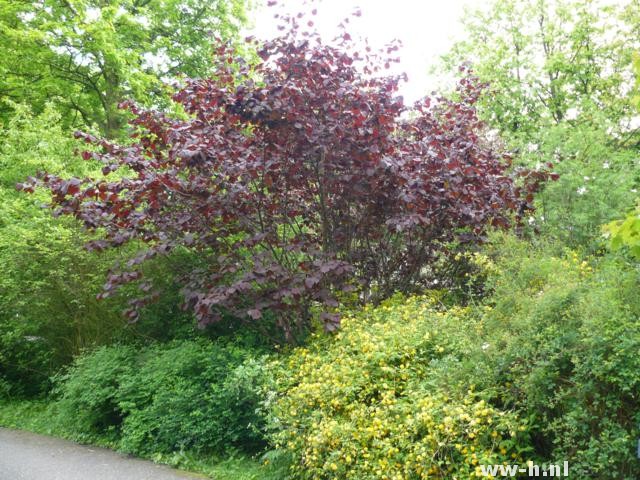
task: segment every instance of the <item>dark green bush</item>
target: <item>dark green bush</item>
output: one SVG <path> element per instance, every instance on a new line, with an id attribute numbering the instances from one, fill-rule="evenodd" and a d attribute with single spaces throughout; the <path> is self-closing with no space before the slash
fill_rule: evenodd
<path id="1" fill-rule="evenodd" d="M 112 438 L 121 427 L 124 415 L 119 403 L 122 382 L 133 375 L 136 369 L 136 355 L 133 347 L 114 346 L 99 348 L 90 354 L 79 357 L 66 373 L 55 378 L 57 392 L 60 396 L 56 406 L 57 420 L 62 427 L 84 437 L 89 437 L 108 435 Z"/>
<path id="2" fill-rule="evenodd" d="M 221 346 L 205 341 L 191 342 L 175 342 L 168 345 L 149 348 L 144 354 L 140 368 L 136 373 L 124 381 L 120 394 L 120 404 L 126 413 L 121 444 L 126 451 L 139 452 L 184 450 L 221 452 L 230 447 L 235 447 L 251 451 L 261 444 L 260 433 L 252 427 L 261 423 L 254 413 L 258 406 L 259 396 L 257 390 L 262 372 L 252 370 L 255 364 L 243 364 L 248 359 L 247 352 L 234 346 Z"/>
<path id="3" fill-rule="evenodd" d="M 58 379 L 60 396 L 58 403 L 59 422 L 69 427 L 78 435 L 97 435 L 114 439 L 124 451 L 140 454 L 168 453 L 179 450 L 201 453 L 221 453 L 231 448 L 253 453 L 264 446 L 263 431 L 264 420 L 260 408 L 262 387 L 269 378 L 261 360 L 255 358 L 251 352 L 233 345 L 200 340 L 185 340 L 150 346 L 137 351 L 130 347 L 103 347 L 79 359 L 68 373 Z"/>
<path id="4" fill-rule="evenodd" d="M 37 334 L 37 330 L 33 329 L 31 325 L 24 323 L 21 318 L 11 318 L 0 322 L 0 399 L 5 398 L 36 396 L 48 388 L 52 349 L 46 340 Z"/>

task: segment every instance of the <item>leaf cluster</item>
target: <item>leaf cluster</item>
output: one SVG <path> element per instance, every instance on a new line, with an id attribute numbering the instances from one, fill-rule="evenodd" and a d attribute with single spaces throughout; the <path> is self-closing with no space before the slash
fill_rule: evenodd
<path id="1" fill-rule="evenodd" d="M 122 270 L 111 273 L 104 288 L 107 297 L 122 284 L 141 281 L 140 263 L 183 247 L 199 254 L 202 264 L 183 278 L 185 302 L 203 325 L 218 320 L 224 311 L 254 322 L 271 310 L 288 340 L 298 338 L 309 326 L 314 305 L 322 304 L 321 318 L 326 330 L 334 330 L 338 324 L 336 291 L 359 290 L 361 301 L 377 301 L 397 291 L 411 291 L 427 284 L 429 266 L 451 241 L 477 242 L 489 226 L 508 227 L 512 216 L 528 209 L 544 172 L 521 172 L 524 181 L 518 185 L 509 172 L 509 159 L 481 139 L 482 126 L 474 108 L 482 87 L 470 76 L 459 83 L 459 100 L 424 98 L 409 111 L 397 94 L 399 77 L 381 75 L 397 47 L 392 46 L 382 55 L 353 52 L 347 32 L 339 45 L 325 45 L 308 32 L 300 32 L 296 17 L 289 19 L 289 32 L 260 46 L 261 63 L 252 67 L 241 61 L 232 46 L 220 44 L 214 78 L 190 81 L 175 97 L 190 115 L 188 119 L 178 119 L 131 105 L 134 144 L 122 146 L 87 134 L 77 134 L 96 149 L 83 153 L 84 159 L 102 161 L 104 179 L 61 178 L 49 173 L 20 187 L 30 192 L 37 184 L 50 188 L 54 213 L 75 216 L 89 229 L 104 232 L 103 238 L 89 244 L 94 249 L 118 247 L 132 241 L 142 241 L 147 247 Z M 132 301 L 131 319 L 146 299 Z M 152 287 L 143 281 L 140 289 L 152 295 Z"/>

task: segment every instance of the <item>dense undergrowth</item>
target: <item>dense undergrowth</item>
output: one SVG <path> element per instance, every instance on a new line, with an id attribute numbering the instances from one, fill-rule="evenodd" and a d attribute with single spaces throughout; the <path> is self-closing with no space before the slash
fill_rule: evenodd
<path id="1" fill-rule="evenodd" d="M 202 473 L 221 480 L 464 480 L 482 477 L 482 464 L 569 464 L 571 479 L 636 480 L 640 477 L 637 442 L 640 437 L 640 220 L 638 207 L 640 132 L 637 128 L 640 83 L 631 80 L 640 70 L 640 18 L 635 0 L 602 11 L 591 0 L 494 0 L 486 12 L 470 14 L 465 21 L 467 39 L 455 45 L 443 64 L 459 77 L 458 90 L 407 108 L 398 96 L 400 78 L 380 75 L 397 46 L 367 58 L 363 72 L 347 32 L 335 46 L 300 40 L 301 17 L 283 16 L 286 34 L 261 46 L 232 43 L 221 47 L 192 74 L 217 70 L 212 80 L 190 79 L 172 104 L 163 88 L 144 97 L 142 85 L 156 85 L 160 78 L 149 78 L 135 90 L 149 110 L 113 111 L 132 78 L 122 45 L 112 47 L 122 75 L 105 78 L 115 96 L 97 104 L 101 89 L 91 91 L 52 72 L 35 72 L 32 101 L 4 99 L 5 86 L 23 93 L 30 70 L 0 80 L 0 424 L 109 448 Z M 0 3 L 0 30 L 24 39 L 41 38 L 39 29 L 61 24 L 83 48 L 86 18 L 65 13 L 67 1 L 50 11 L 36 3 Z M 93 9 L 101 24 L 121 20 L 139 38 L 138 7 L 155 19 L 159 6 L 153 0 L 142 6 L 115 0 L 107 10 Z M 180 2 L 169 2 L 188 20 L 220 26 L 225 37 L 236 38 L 228 17 L 244 18 L 244 0 L 234 0 L 235 11 L 201 11 L 221 18 L 190 18 Z M 62 50 L 30 44 L 36 56 L 93 75 Z M 76 108 L 98 108 L 80 115 L 63 99 L 49 98 L 48 85 L 69 94 Z M 14 72 L 13 55 L 0 55 L 0 72 Z M 181 38 L 202 54 L 202 38 Z M 80 126 L 87 132 L 73 137 L 70 126 Z M 15 48 L 0 37 L 0 52 Z M 74 2 L 89 9 L 95 0 Z M 108 112 L 113 122 L 96 122 Z M 471 57 L 473 69 L 459 67 Z M 37 186 L 48 185 L 53 199 Z"/>
<path id="2" fill-rule="evenodd" d="M 293 468 L 296 478 L 470 478 L 480 473 L 477 465 L 533 461 L 539 464 L 569 461 L 572 478 L 633 479 L 640 474 L 634 451 L 638 436 L 640 371 L 636 352 L 640 345 L 639 302 L 636 293 L 639 272 L 634 265 L 612 257 L 582 258 L 574 251 L 537 247 L 508 237 L 499 239 L 482 255 L 475 256 L 478 269 L 474 274 L 483 276 L 491 293 L 481 302 L 464 308 L 443 306 L 436 294 L 411 299 L 394 299 L 376 309 L 359 312 L 348 319 L 344 329 L 335 340 L 318 340 L 309 347 L 297 350 L 280 364 L 282 397 L 273 406 L 277 443 L 296 458 Z"/>
<path id="3" fill-rule="evenodd" d="M 257 351 L 219 340 L 184 340 L 138 348 L 122 346 L 103 347 L 79 359 L 65 373 L 54 378 L 56 387 L 48 403 L 3 407 L 2 423 L 65 435 L 82 441 L 104 443 L 131 453 L 187 465 L 186 458 L 222 458 L 230 452 L 262 462 L 262 470 L 274 463 L 293 478 L 326 479 L 474 478 L 481 464 L 569 461 L 573 478 L 632 479 L 640 475 L 634 452 L 640 418 L 639 302 L 636 292 L 639 272 L 633 264 L 609 255 L 583 258 L 574 251 L 529 243 L 506 236 L 495 236 L 484 252 L 473 255 L 472 281 L 482 278 L 488 290 L 486 297 L 462 307 L 453 305 L 443 290 L 412 297 L 396 296 L 375 307 L 346 310 L 343 328 L 333 336 L 313 335 L 306 345 L 286 352 L 257 355 Z M 33 413 L 33 423 L 12 422 L 11 410 L 15 418 Z"/>

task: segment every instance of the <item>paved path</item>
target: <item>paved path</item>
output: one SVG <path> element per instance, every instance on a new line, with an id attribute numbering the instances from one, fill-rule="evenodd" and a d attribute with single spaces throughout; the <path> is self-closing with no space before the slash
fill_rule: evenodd
<path id="1" fill-rule="evenodd" d="M 55 438 L 37 435 L 30 433 L 0 428 L 0 480 L 186 480 L 203 479 L 204 477 L 178 471 L 146 461 L 130 458 L 112 451 L 100 448 L 88 447 Z"/>

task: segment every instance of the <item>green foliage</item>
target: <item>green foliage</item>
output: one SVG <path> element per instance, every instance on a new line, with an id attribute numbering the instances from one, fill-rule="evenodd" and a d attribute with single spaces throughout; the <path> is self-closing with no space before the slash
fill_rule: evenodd
<path id="1" fill-rule="evenodd" d="M 377 309 L 357 312 L 346 319 L 343 330 L 332 338 L 317 338 L 306 348 L 300 348 L 279 362 L 279 396 L 270 403 L 275 446 L 292 456 L 292 478 L 424 478 L 470 478 L 478 463 L 555 463 L 567 460 L 576 478 L 627 479 L 639 478 L 640 467 L 634 457 L 640 419 L 640 356 L 640 302 L 637 297 L 638 271 L 614 257 L 584 259 L 560 244 L 535 245 L 507 236 L 494 236 L 485 253 L 471 254 L 475 277 L 483 278 L 488 295 L 482 303 L 463 309 L 456 307 L 445 308 L 432 294 L 429 298 L 395 298 Z"/>
<path id="2" fill-rule="evenodd" d="M 482 464 L 569 461 L 572 477 L 623 480 L 640 479 L 635 450 L 640 431 L 640 304 L 637 263 L 600 249 L 602 223 L 611 249 L 640 259 L 640 206 L 616 221 L 637 199 L 639 130 L 633 127 L 638 107 L 638 80 L 633 87 L 631 74 L 640 72 L 640 9 L 636 0 L 600 9 L 595 0 L 496 0 L 488 10 L 470 13 L 465 22 L 468 35 L 444 60 L 451 70 L 467 59 L 490 88 L 479 101 L 479 115 L 501 136 L 491 146 L 514 151 L 515 163 L 535 168 L 551 161 L 561 180 L 548 184 L 535 199 L 537 210 L 531 217 L 530 242 L 496 233 L 482 250 L 443 258 L 437 267 L 460 275 L 462 290 L 432 291 L 418 297 L 395 296 L 375 308 L 357 309 L 357 293 L 353 293 L 340 330 L 332 335 L 311 335 L 306 346 L 264 357 L 280 317 L 267 311 L 259 333 L 228 314 L 202 334 L 193 330 L 193 316 L 181 309 L 180 278 L 202 265 L 202 257 L 183 247 L 145 264 L 144 273 L 160 291 L 159 302 L 143 308 L 137 324 L 127 324 L 120 315 L 128 300 L 140 295 L 134 285 L 123 286 L 119 296 L 96 301 L 111 265 L 128 260 L 136 246 L 91 254 L 80 247 L 91 237 L 69 218 L 52 218 L 40 205 L 49 200 L 41 191 L 29 197 L 15 192 L 14 184 L 43 169 L 63 177 L 95 177 L 101 165 L 82 161 L 73 151 L 94 147 L 79 144 L 65 129 L 72 126 L 89 127 L 111 137 L 122 136 L 124 118 L 115 105 L 127 97 L 152 108 L 170 109 L 165 80 L 211 74 L 209 29 L 226 39 L 235 39 L 245 15 L 246 1 L 162 0 L 45 0 L 38 2 L 0 2 L 0 264 L 0 424 L 104 445 L 225 480 L 338 479 L 370 480 L 473 478 Z M 50 400 L 25 401 L 20 398 L 45 395 L 54 384 Z M 387 256 L 373 252 L 371 261 L 385 263 Z M 463 297 L 468 307 L 455 306 Z"/>
<path id="3" fill-rule="evenodd" d="M 499 133 L 507 148 L 515 152 L 516 163 L 534 167 L 552 163 L 560 176 L 560 181 L 550 183 L 536 200 L 537 216 L 531 220 L 540 232 L 573 246 L 598 247 L 600 225 L 610 221 L 630 207 L 639 183 L 637 152 L 640 130 L 632 126 L 637 112 L 634 107 L 633 94 L 629 94 L 634 52 L 640 48 L 637 35 L 630 35 L 629 30 L 638 31 L 640 19 L 630 5 L 618 4 L 604 8 L 595 0 L 556 0 L 533 2 L 522 0 L 497 0 L 485 8 L 470 12 L 464 20 L 466 35 L 443 60 L 446 68 L 452 71 L 467 60 L 482 80 L 490 83 L 487 92 L 480 101 L 479 114 Z"/>
<path id="4" fill-rule="evenodd" d="M 179 308 L 182 300 L 176 278 L 199 260 L 186 251 L 177 251 L 168 256 L 148 263 L 145 272 L 155 283 L 161 297 L 160 301 L 143 312 L 137 325 L 128 325 L 122 314 L 127 299 L 140 293 L 132 289 L 126 289 L 116 298 L 97 300 L 108 272 L 115 262 L 128 260 L 133 249 L 122 249 L 112 252 L 88 252 L 82 246 L 91 238 L 76 222 L 66 218 L 54 218 L 40 206 L 50 200 L 43 193 L 30 198 L 16 191 L 15 183 L 44 169 L 61 176 L 76 175 L 81 177 L 95 173 L 100 166 L 83 160 L 73 152 L 82 146 L 62 129 L 59 121 L 60 115 L 51 104 L 39 115 L 33 115 L 25 105 L 12 105 L 16 113 L 3 131 L 3 139 L 0 145 L 0 263 L 3 267 L 0 277 L 0 360 L 0 396 L 32 396 L 44 393 L 49 386 L 48 378 L 82 352 L 117 340 L 128 341 L 141 337 L 167 341 L 195 336 L 193 317 Z"/>
<path id="5" fill-rule="evenodd" d="M 145 457 L 155 462 L 169 465 L 181 469 L 204 474 L 217 480 L 280 480 L 284 477 L 282 471 L 271 465 L 266 466 L 261 464 L 258 460 L 241 455 L 233 455 L 221 460 L 216 457 L 200 456 L 187 452 L 173 452 L 169 454 L 152 453 Z M 73 432 L 58 422 L 52 422 L 52 416 L 57 415 L 57 405 L 41 400 L 35 401 L 21 400 L 12 402 L 0 401 L 0 427 L 26 430 L 41 434 L 58 436 L 76 441 L 86 442 L 90 440 L 92 444 L 113 448 L 118 446 L 105 437 L 93 437 L 89 440 L 86 435 L 79 435 Z"/>
<path id="6" fill-rule="evenodd" d="M 630 99 L 627 93 L 633 51 L 639 47 L 638 37 L 629 36 L 628 29 L 638 28 L 638 19 L 630 15 L 624 17 L 625 22 L 620 21 L 625 8 L 624 2 L 604 8 L 597 0 L 550 0 L 533 2 L 525 0 L 497 0 L 480 9 L 469 11 L 463 20 L 466 38 L 456 44 L 444 58 L 445 67 L 453 71 L 461 62 L 469 61 L 482 79 L 491 83 L 490 92 L 484 99 L 482 113 L 491 124 L 509 137 L 525 138 L 534 135 L 552 124 L 559 124 L 595 107 L 602 111 L 608 119 L 616 122 L 630 113 Z"/>
<path id="7" fill-rule="evenodd" d="M 614 258 L 583 260 L 574 252 L 550 253 L 548 247 L 538 248 L 508 238 L 494 251 L 498 273 L 488 276 L 493 292 L 484 319 L 486 330 L 482 337 L 487 343 L 487 367 L 494 373 L 483 380 L 484 388 L 497 388 L 501 403 L 510 408 L 516 408 L 521 417 L 532 419 L 531 436 L 538 456 L 548 461 L 567 460 L 576 478 L 631 479 L 640 476 L 640 465 L 634 457 L 640 417 L 640 358 L 637 354 L 640 343 L 640 302 L 637 295 L 638 272 Z"/>
<path id="8" fill-rule="evenodd" d="M 45 392 L 49 387 L 49 376 L 51 372 L 51 365 L 52 349 L 41 336 L 33 335 L 34 331 L 31 325 L 23 323 L 20 319 L 10 318 L 0 322 L 0 399 L 16 397 L 30 397 L 37 396 Z"/>
<path id="9" fill-rule="evenodd" d="M 69 430 L 82 434 L 86 438 L 109 434 L 113 439 L 117 428 L 122 424 L 124 416 L 123 411 L 119 403 L 119 392 L 124 379 L 133 375 L 135 368 L 135 350 L 130 347 L 115 346 L 99 348 L 89 355 L 79 357 L 67 373 L 59 375 L 55 380 L 60 398 L 58 405 L 59 423 Z"/>
<path id="10" fill-rule="evenodd" d="M 633 57 L 633 61 L 634 69 L 636 77 L 636 81 L 634 94 L 632 100 L 636 108 L 640 111 L 640 51 L 635 53 Z M 638 21 L 639 26 L 640 25 L 640 21 Z"/>
<path id="11" fill-rule="evenodd" d="M 170 452 L 175 450 L 208 451 L 221 452 L 234 446 L 248 451 L 254 451 L 262 445 L 260 430 L 261 422 L 255 413 L 260 397 L 258 387 L 262 370 L 256 361 L 241 363 L 247 352 L 231 347 L 221 348 L 207 342 L 195 343 L 190 342 L 148 349 L 136 375 L 124 380 L 120 391 L 119 402 L 126 415 L 123 427 L 122 448 L 132 452 Z"/>
<path id="12" fill-rule="evenodd" d="M 114 346 L 101 348 L 90 354 L 79 358 L 71 369 L 57 380 L 60 398 L 57 407 L 60 423 L 69 427 L 78 436 L 111 438 L 125 451 L 142 455 L 167 454 L 177 451 L 197 453 L 222 453 L 231 449 L 239 449 L 246 452 L 255 452 L 264 446 L 263 430 L 264 418 L 259 408 L 263 387 L 269 378 L 261 360 L 249 356 L 247 351 L 229 344 L 213 343 L 204 340 L 173 342 L 155 345 L 135 351 L 132 347 Z"/>
<path id="13" fill-rule="evenodd" d="M 540 233 L 574 247 L 582 245 L 595 249 L 598 245 L 600 226 L 616 218 L 620 210 L 632 205 L 640 179 L 637 153 L 632 149 L 621 149 L 616 146 L 598 122 L 603 121 L 601 113 L 592 111 L 592 121 L 564 123 L 547 128 L 539 142 L 521 153 L 520 158 L 523 162 L 534 165 L 538 162 L 553 162 L 560 177 L 558 181 L 549 183 L 538 196 L 536 200 L 537 210 L 532 218 Z"/>
<path id="14" fill-rule="evenodd" d="M 181 75 L 200 76 L 210 71 L 212 33 L 226 40 L 234 38 L 245 21 L 246 2 L 242 0 L 76 0 L 64 1 L 44 0 L 40 2 L 1 2 L 0 10 L 0 100 L 9 98 L 19 102 L 27 102 L 39 112 L 50 99 L 54 99 L 67 126 L 97 127 L 108 137 L 118 136 L 123 126 L 123 116 L 116 106 L 127 97 L 145 104 L 162 104 L 168 98 L 166 82 Z M 0 119 L 9 117 L 13 111 L 4 104 L 0 110 Z"/>
<path id="15" fill-rule="evenodd" d="M 345 319 L 342 330 L 332 338 L 318 339 L 307 348 L 300 348 L 281 363 L 280 396 L 272 405 L 276 447 L 289 452 L 293 457 L 291 472 L 294 478 L 323 479 L 468 478 L 476 473 L 479 464 L 524 461 L 526 454 L 526 424 L 511 412 L 489 404 L 483 394 L 475 391 L 467 379 L 453 380 L 452 372 L 475 363 L 474 340 L 481 325 L 468 316 L 467 310 L 458 308 L 441 311 L 432 297 L 397 297 L 372 310 L 367 308 Z"/>
<path id="16" fill-rule="evenodd" d="M 636 209 L 629 213 L 624 219 L 611 222 L 603 227 L 605 235 L 608 239 L 610 248 L 615 251 L 624 247 L 628 248 L 630 254 L 637 259 L 640 259 L 640 204 Z"/>
<path id="17" fill-rule="evenodd" d="M 88 175 L 95 167 L 73 155 L 78 142 L 69 137 L 59 126 L 59 114 L 49 105 L 41 115 L 35 116 L 24 106 L 14 105 L 16 113 L 3 131 L 0 146 L 0 263 L 2 267 L 0 278 L 0 358 L 0 376 L 13 385 L 8 393 L 13 396 L 37 394 L 47 387 L 47 378 L 84 348 L 110 341 L 123 329 L 124 322 L 119 312 L 124 307 L 116 301 L 98 302 L 94 296 L 99 292 L 108 268 L 121 254 L 94 254 L 85 251 L 81 246 L 88 238 L 72 220 L 54 218 L 40 207 L 47 200 L 45 195 L 28 198 L 15 191 L 15 183 L 26 175 L 34 175 L 38 170 L 51 169 L 58 174 Z"/>
<path id="18" fill-rule="evenodd" d="M 609 246 L 613 251 L 618 250 L 622 247 L 627 247 L 631 255 L 637 259 L 640 259 L 640 201 L 634 210 L 630 211 L 624 219 L 611 222 L 603 227 L 604 232 L 609 241 Z M 636 52 L 634 56 L 634 68 L 636 76 L 636 81 L 633 99 L 636 108 L 640 111 L 640 52 Z M 638 31 L 640 31 L 640 15 L 635 11 L 638 27 Z"/>
<path id="19" fill-rule="evenodd" d="M 58 436 L 64 436 L 64 432 L 54 429 L 51 420 L 50 409 L 51 407 L 49 402 L 42 400 L 24 400 L 14 401 L 0 400 L 0 427 L 25 430 L 48 435 L 54 434 Z"/>

